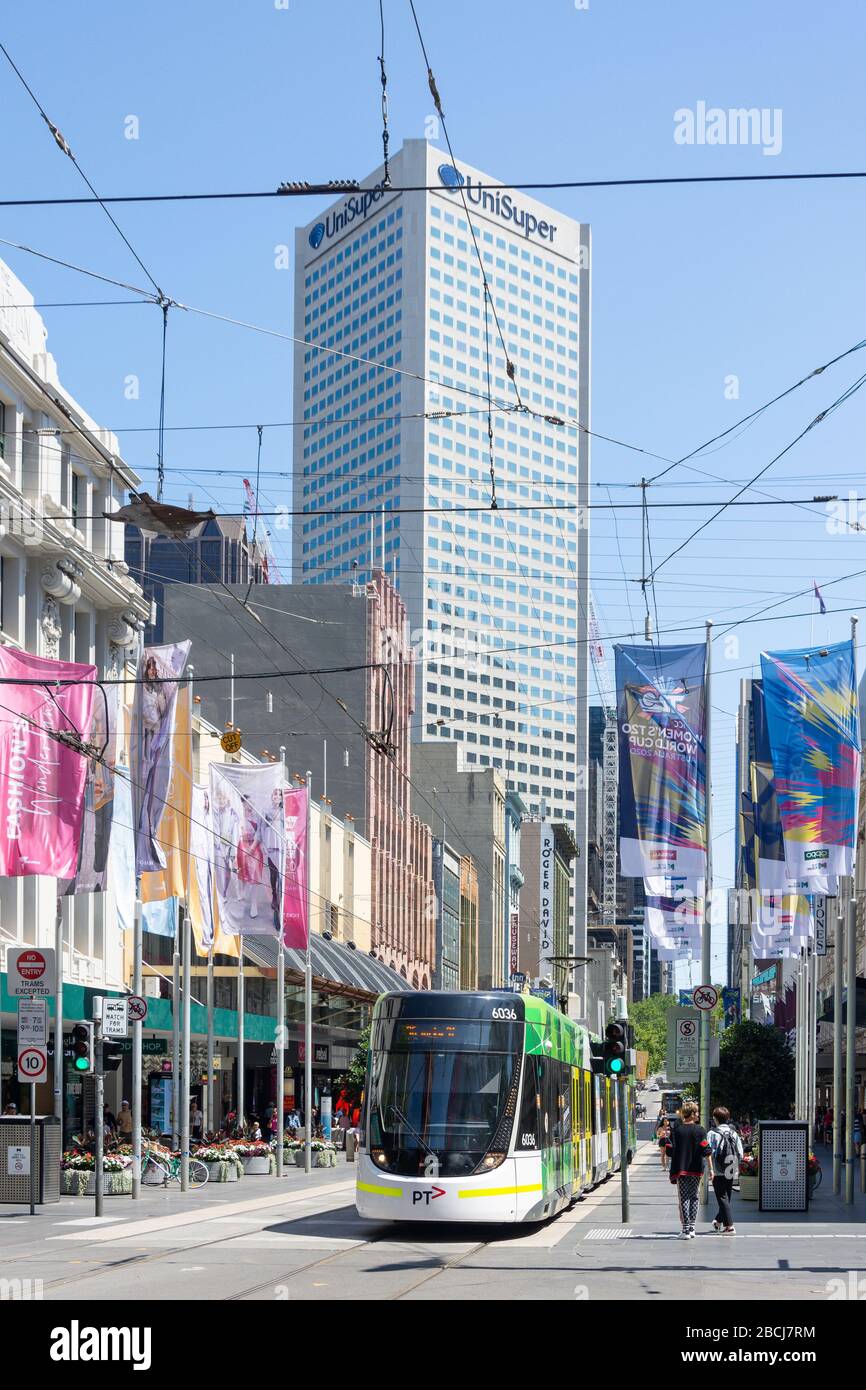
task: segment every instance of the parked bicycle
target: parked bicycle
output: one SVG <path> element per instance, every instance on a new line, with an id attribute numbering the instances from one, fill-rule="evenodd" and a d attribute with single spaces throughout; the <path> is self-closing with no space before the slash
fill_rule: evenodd
<path id="1" fill-rule="evenodd" d="M 157 1156 L 149 1147 L 145 1146 L 142 1176 L 150 1169 L 157 1173 L 161 1173 L 166 1186 L 173 1182 L 181 1184 L 182 1159 L 180 1155 Z M 188 1173 L 190 1186 L 195 1188 L 205 1185 L 209 1178 L 209 1170 L 204 1163 L 190 1156 Z"/>

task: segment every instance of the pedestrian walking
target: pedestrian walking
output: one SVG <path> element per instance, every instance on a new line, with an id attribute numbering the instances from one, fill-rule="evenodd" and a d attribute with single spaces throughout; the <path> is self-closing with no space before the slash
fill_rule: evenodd
<path id="1" fill-rule="evenodd" d="M 670 1128 L 667 1117 L 663 1112 L 658 1117 L 656 1128 L 656 1141 L 659 1145 L 661 1157 L 661 1164 L 663 1171 L 667 1165 L 667 1159 L 666 1144 L 670 1136 Z"/>
<path id="2" fill-rule="evenodd" d="M 739 1171 L 739 1163 L 743 1156 L 742 1141 L 730 1121 L 730 1112 L 724 1107 L 717 1107 L 713 1112 L 713 1125 L 707 1136 L 712 1156 L 713 1176 L 713 1187 L 718 1207 L 717 1215 L 713 1222 L 713 1230 L 728 1235 L 735 1234 L 731 1204 L 731 1196 Z"/>
<path id="3" fill-rule="evenodd" d="M 695 1102 L 687 1101 L 682 1104 L 679 1120 L 666 1144 L 666 1150 L 669 1160 L 671 1183 L 676 1185 L 681 1228 L 679 1239 L 694 1239 L 698 1208 L 698 1189 L 705 1165 L 711 1179 L 713 1175 L 712 1156 L 706 1132 L 697 1122 L 699 1108 Z"/>
<path id="4" fill-rule="evenodd" d="M 124 1142 L 128 1142 L 131 1139 L 133 1131 L 133 1117 L 128 1100 L 122 1100 L 121 1109 L 117 1118 L 117 1126 L 119 1135 Z"/>

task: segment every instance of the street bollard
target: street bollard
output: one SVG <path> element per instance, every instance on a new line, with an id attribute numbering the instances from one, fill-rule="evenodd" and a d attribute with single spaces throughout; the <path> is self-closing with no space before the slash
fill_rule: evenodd
<path id="1" fill-rule="evenodd" d="M 860 1185 L 861 1193 L 866 1193 L 866 1144 L 861 1144 L 860 1151 Z"/>
<path id="2" fill-rule="evenodd" d="M 355 1163 L 356 1135 L 349 1129 L 346 1133 L 346 1159 L 347 1163 Z"/>

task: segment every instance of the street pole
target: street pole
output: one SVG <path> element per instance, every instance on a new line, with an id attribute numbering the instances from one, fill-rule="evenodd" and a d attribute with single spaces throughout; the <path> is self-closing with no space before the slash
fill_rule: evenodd
<path id="1" fill-rule="evenodd" d="M 54 1113 L 60 1122 L 60 1149 L 64 1151 L 64 1121 L 65 1059 L 63 1041 L 63 1017 L 64 1009 L 63 986 L 63 921 L 62 898 L 58 896 L 56 902 L 55 935 L 56 984 L 55 1003 L 54 1052 Z"/>
<path id="2" fill-rule="evenodd" d="M 312 975 L 310 942 L 312 921 L 311 914 L 312 883 L 311 866 L 311 797 L 312 773 L 308 770 L 306 774 L 306 835 L 305 844 L 307 879 L 307 941 L 305 957 L 305 1109 L 305 1174 L 310 1175 L 312 1164 Z M 384 565 L 384 543 L 383 539 L 383 569 Z"/>
<path id="3" fill-rule="evenodd" d="M 701 981 L 704 986 L 711 986 L 711 938 L 712 870 L 712 788 L 711 765 L 711 712 L 712 620 L 706 620 L 706 662 L 704 695 L 705 713 L 705 783 L 706 805 L 706 873 L 701 934 Z M 709 1130 L 710 1112 L 710 1010 L 702 1009 L 700 1017 L 699 1051 L 700 1071 L 700 1121 L 705 1130 Z M 709 1202 L 709 1189 L 706 1173 L 703 1174 L 700 1189 L 702 1206 Z"/>
<path id="4" fill-rule="evenodd" d="M 172 1029 L 172 1095 L 171 1112 L 172 1134 L 172 1149 L 177 1151 L 180 1141 L 180 1114 L 179 1105 L 180 1083 L 180 1011 L 182 1006 L 181 999 L 181 958 L 177 938 L 175 938 L 173 957 Z"/>
<path id="5" fill-rule="evenodd" d="M 278 939 L 277 989 L 277 1074 L 276 1097 L 277 1116 L 276 1132 L 276 1172 L 278 1177 L 282 1177 L 284 1168 L 284 1151 L 283 1146 L 284 1128 L 285 1078 L 285 957 L 283 937 L 282 909 Z M 286 746 L 279 746 L 279 756 L 282 776 L 285 782 L 286 770 Z M 285 814 L 282 827 L 283 845 L 283 884 L 286 872 L 285 853 Z"/>
<path id="6" fill-rule="evenodd" d="M 206 1112 L 205 1122 L 208 1132 L 212 1133 L 214 1129 L 214 1041 L 214 982 L 213 941 L 208 948 L 207 978 L 207 1075 Z"/>
<path id="7" fill-rule="evenodd" d="M 182 915 L 183 985 L 181 1084 L 180 1107 L 181 1147 L 181 1191 L 187 1191 L 189 1179 L 190 1123 L 190 1059 L 191 1037 L 191 930 L 188 910 L 185 905 L 178 905 Z"/>
<path id="8" fill-rule="evenodd" d="M 852 867 L 851 892 L 848 904 L 846 1041 L 846 1075 L 845 1200 L 848 1205 L 854 1204 L 856 1154 L 854 1143 L 856 1080 L 857 930 L 857 905 L 858 869 L 855 831 L 854 863 Z M 858 616 L 852 615 L 850 623 L 854 677 L 853 685 L 855 700 L 857 697 L 857 636 Z"/>
<path id="9" fill-rule="evenodd" d="M 244 1058 L 245 1037 L 244 1024 L 245 996 L 245 984 L 243 964 L 243 937 L 239 934 L 238 939 L 237 1009 L 238 1027 L 238 1064 L 237 1109 L 237 1124 L 243 1131 L 244 1123 L 245 1095 Z"/>
<path id="10" fill-rule="evenodd" d="M 848 903 L 846 1034 L 846 1079 L 845 1096 L 846 1118 L 845 1149 L 845 1203 L 853 1206 L 855 1182 L 855 1156 L 854 1135 L 856 1079 L 856 997 L 857 991 L 856 968 L 856 900 L 852 893 Z"/>
<path id="11" fill-rule="evenodd" d="M 833 1088 L 832 1103 L 833 1125 L 833 1195 L 841 1195 L 842 1157 L 842 1138 L 840 1121 L 842 1104 L 842 1004 L 843 979 L 844 924 L 850 892 L 850 878 L 842 877 L 839 884 L 839 895 L 836 901 L 837 910 L 834 943 L 834 1011 L 833 1034 Z"/>
<path id="12" fill-rule="evenodd" d="M 94 1081 L 95 1085 L 94 1096 L 95 1168 L 94 1172 L 95 1208 L 95 1216 L 98 1218 L 103 1216 L 104 1185 L 104 1124 L 103 1119 L 104 1097 L 102 1011 L 103 1001 L 102 997 L 95 997 L 93 1003 Z"/>
<path id="13" fill-rule="evenodd" d="M 132 1177 L 132 1196 L 135 1201 L 141 1197 L 142 1117 L 141 1110 L 142 1088 L 142 1021 L 136 1018 L 132 1026 L 132 1104 L 133 1126 L 132 1140 L 133 1152 Z M 140 880 L 137 876 L 133 938 L 133 994 L 140 997 L 142 993 L 142 907 L 140 893 Z"/>
<path id="14" fill-rule="evenodd" d="M 804 1053 L 805 1027 L 804 952 L 802 945 L 798 949 L 795 1007 L 795 1114 L 798 1121 L 803 1119 Z"/>

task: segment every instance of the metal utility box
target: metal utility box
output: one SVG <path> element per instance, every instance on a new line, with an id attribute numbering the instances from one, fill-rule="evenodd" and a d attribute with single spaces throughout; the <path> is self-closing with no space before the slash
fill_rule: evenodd
<path id="1" fill-rule="evenodd" d="M 31 1172 L 35 1181 L 34 1202 L 38 1204 L 57 1202 L 60 1197 L 61 1126 L 59 1118 L 53 1115 L 36 1117 L 36 1151 L 31 1153 L 31 1127 L 29 1115 L 0 1116 L 0 1203 L 29 1204 Z"/>
<path id="2" fill-rule="evenodd" d="M 807 1212 L 809 1204 L 808 1160 L 809 1148 L 809 1124 L 797 1121 L 761 1121 L 759 1125 L 759 1211 Z"/>

